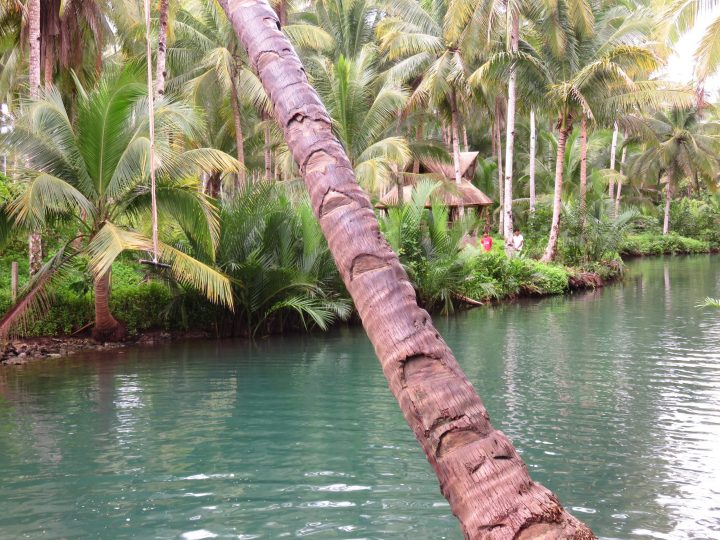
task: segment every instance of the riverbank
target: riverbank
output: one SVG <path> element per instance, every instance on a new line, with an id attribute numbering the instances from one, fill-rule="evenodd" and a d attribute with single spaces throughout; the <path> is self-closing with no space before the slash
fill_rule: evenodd
<path id="1" fill-rule="evenodd" d="M 95 351 L 101 352 L 125 347 L 138 346 L 153 346 L 180 340 L 211 339 L 210 333 L 200 331 L 178 332 L 148 331 L 134 338 L 121 342 L 98 343 L 90 338 L 65 336 L 57 337 L 41 337 L 22 339 L 13 339 L 0 344 L 0 365 L 24 365 L 30 362 L 34 361 L 66 357 L 80 352 Z"/>
<path id="2" fill-rule="evenodd" d="M 457 305 L 469 309 L 481 306 L 494 305 L 515 301 L 522 298 L 539 298 L 573 292 L 579 290 L 599 288 L 618 280 L 623 275 L 623 266 L 616 261 L 594 264 L 598 272 L 566 268 L 561 265 L 541 263 L 532 259 L 522 258 L 509 259 L 498 249 L 483 258 L 482 270 L 475 267 L 475 277 L 481 276 L 488 293 L 482 301 L 456 295 Z M 89 332 L 89 327 L 84 329 L 80 336 L 44 336 L 12 339 L 0 344 L 0 365 L 24 365 L 30 362 L 59 358 L 82 352 L 111 350 L 124 347 L 149 346 L 185 339 L 215 339 L 234 336 L 217 336 L 206 330 L 171 330 L 152 329 L 137 331 L 124 341 L 116 343 L 99 343 L 86 336 Z M 495 280 L 502 282 L 502 287 L 490 287 L 488 283 Z M 359 322 L 355 313 L 352 322 Z"/>
<path id="3" fill-rule="evenodd" d="M 156 278 L 151 280 L 130 262 L 122 262 L 113 268 L 112 310 L 130 329 L 128 340 L 118 345 L 99 344 L 89 339 L 87 332 L 93 313 L 92 297 L 88 291 L 78 292 L 77 282 L 57 292 L 54 305 L 40 318 L 34 321 L 25 339 L 15 339 L 0 346 L 0 364 L 23 364 L 30 361 L 61 357 L 84 351 L 132 345 L 150 345 L 174 339 L 197 338 L 252 337 L 244 328 L 233 326 L 218 324 L 218 313 L 205 304 L 188 302 L 188 295 L 177 296 L 168 284 Z M 617 257 L 576 267 L 568 267 L 557 263 L 547 264 L 528 257 L 507 258 L 502 247 L 502 242 L 499 238 L 490 253 L 484 253 L 473 246 L 467 246 L 451 261 L 421 261 L 425 264 L 405 264 L 411 279 L 415 285 L 419 300 L 425 308 L 434 313 L 448 314 L 484 305 L 495 305 L 523 298 L 537 298 L 571 293 L 578 290 L 602 287 L 621 278 L 624 271 L 623 260 Z M 652 234 L 627 236 L 623 241 L 619 251 L 626 257 L 708 253 L 713 251 L 709 243 L 673 234 L 664 237 Z M 257 336 L 305 330 L 301 325 L 282 330 L 267 326 Z M 351 320 L 357 323 L 357 315 L 353 313 Z M 433 273 L 440 270 L 441 280 Z M 172 305 L 181 306 L 173 311 Z"/>

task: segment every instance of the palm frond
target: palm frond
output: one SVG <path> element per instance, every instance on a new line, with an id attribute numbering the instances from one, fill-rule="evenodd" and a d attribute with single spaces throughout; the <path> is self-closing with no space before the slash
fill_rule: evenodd
<path id="1" fill-rule="evenodd" d="M 230 281 L 226 276 L 183 252 L 160 242 L 159 249 L 160 261 L 170 266 L 170 272 L 177 281 L 200 291 L 212 302 L 224 305 L 231 309 L 234 303 Z M 97 276 L 105 275 L 111 268 L 113 263 L 120 254 L 125 250 L 152 252 L 153 245 L 151 240 L 137 233 L 119 228 L 107 221 L 90 242 L 88 246 L 92 271 Z"/>
<path id="2" fill-rule="evenodd" d="M 30 177 L 28 185 L 24 192 L 8 205 L 9 212 L 14 218 L 16 223 L 24 227 L 38 229 L 45 225 L 47 219 L 52 215 L 68 213 L 79 215 L 84 214 L 90 216 L 94 215 L 94 207 L 91 203 L 78 189 L 61 179 L 45 173 L 41 173 Z"/>
<path id="3" fill-rule="evenodd" d="M 13 332 L 24 334 L 30 323 L 39 318 L 48 311 L 53 299 L 53 292 L 57 287 L 58 283 L 64 278 L 63 274 L 67 271 L 75 253 L 65 245 L 59 250 L 29 281 L 17 302 L 0 319 L 0 338 L 4 338 Z"/>
<path id="4" fill-rule="evenodd" d="M 711 75 L 717 72 L 720 67 L 720 39 L 717 38 L 720 34 L 720 16 L 717 16 L 709 25 L 702 38 L 695 53 L 696 65 L 696 75 L 699 81 L 703 81 Z"/>

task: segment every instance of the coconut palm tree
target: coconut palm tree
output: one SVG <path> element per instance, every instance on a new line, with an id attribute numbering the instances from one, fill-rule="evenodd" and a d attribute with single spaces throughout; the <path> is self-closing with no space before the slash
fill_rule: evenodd
<path id="1" fill-rule="evenodd" d="M 711 121 L 699 122 L 700 112 L 696 109 L 674 108 L 666 112 L 661 110 L 650 118 L 636 117 L 629 119 L 634 127 L 634 131 L 646 141 L 647 148 L 634 159 L 630 172 L 630 176 L 639 175 L 657 181 L 665 185 L 665 205 L 663 225 L 663 234 L 668 234 L 670 206 L 673 195 L 682 179 L 687 178 L 698 179 L 704 182 L 713 189 L 717 188 L 718 177 L 720 170 L 720 123 Z"/>
<path id="2" fill-rule="evenodd" d="M 40 80 L 40 20 L 41 16 L 40 9 L 40 0 L 28 0 L 27 8 L 28 26 L 29 53 L 28 68 L 29 91 L 30 99 L 37 99 L 39 90 Z M 42 264 L 42 241 L 40 233 L 37 229 L 32 229 L 29 236 L 29 264 L 30 274 L 32 275 L 38 272 Z"/>
<path id="3" fill-rule="evenodd" d="M 175 74 L 167 83 L 168 89 L 190 95 L 197 103 L 206 100 L 208 96 L 223 98 L 227 95 L 232 113 L 232 126 L 237 158 L 241 165 L 237 180 L 239 185 L 244 185 L 246 178 L 245 137 L 243 110 L 248 104 L 267 115 L 271 114 L 272 108 L 257 77 L 248 68 L 244 54 L 225 16 L 215 2 L 187 0 L 177 14 L 175 21 L 175 40 L 168 52 Z"/>
<path id="4" fill-rule="evenodd" d="M 482 52 L 478 17 L 472 16 L 479 8 L 478 2 L 457 2 L 435 1 L 415 2 L 407 0 L 396 0 L 384 6 L 388 15 L 378 25 L 377 31 L 381 48 L 388 60 L 396 63 L 388 71 L 388 77 L 404 82 L 418 81 L 408 103 L 411 108 L 429 107 L 441 111 L 449 111 L 455 182 L 459 185 L 461 181 L 460 144 L 461 107 L 471 94 L 468 78 L 470 70 L 469 63 Z"/>
<path id="5" fill-rule="evenodd" d="M 572 25 L 568 10 L 558 3 L 559 8 L 534 23 L 534 30 L 527 32 L 530 49 L 519 52 L 514 64 L 528 92 L 542 93 L 546 104 L 557 116 L 558 137 L 552 219 L 549 241 L 543 257 L 544 261 L 553 260 L 556 253 L 560 222 L 564 156 L 567 141 L 577 119 L 581 126 L 581 147 L 586 150 L 588 123 L 617 115 L 619 111 L 637 110 L 641 107 L 656 109 L 668 103 L 686 104 L 689 96 L 687 92 L 653 81 L 634 81 L 636 74 L 653 72 L 659 66 L 660 60 L 649 46 L 638 39 L 641 35 L 637 24 L 623 24 L 625 12 L 615 7 L 611 7 L 594 14 L 594 27 L 578 29 Z M 586 174 L 581 174 L 581 199 L 586 185 Z"/>
<path id="6" fill-rule="evenodd" d="M 354 59 L 341 55 L 334 63 L 319 55 L 310 56 L 306 64 L 309 77 L 331 115 L 336 135 L 342 143 L 355 171 L 358 181 L 369 191 L 376 192 L 380 188 L 386 188 L 389 182 L 397 177 L 396 171 L 403 171 L 411 158 L 411 150 L 405 138 L 390 133 L 396 124 L 397 112 L 405 107 L 408 96 L 407 92 L 391 81 L 381 81 L 378 71 L 378 55 L 374 45 L 366 45 Z"/>
<path id="7" fill-rule="evenodd" d="M 103 35 L 107 35 L 107 27 L 97 3 L 91 0 L 69 0 L 65 2 L 54 0 L 43 2 L 39 0 L 27 0 L 23 6 L 21 2 L 6 2 L 0 9 L 0 35 L 3 39 L 0 47 L 6 49 L 0 53 L 3 58 L 0 74 L 0 93 L 5 95 L 17 93 L 18 70 L 22 69 L 22 54 L 25 44 L 21 38 L 25 35 L 30 47 L 27 61 L 29 94 L 32 100 L 37 98 L 43 64 L 45 87 L 53 84 L 53 76 L 57 62 L 80 72 L 91 46 L 95 47 L 95 62 L 101 58 Z M 42 237 L 39 231 L 31 231 L 29 237 L 29 268 L 31 274 L 37 272 L 42 264 Z"/>
<path id="8" fill-rule="evenodd" d="M 62 278 L 63 272 L 78 255 L 88 257 L 94 278 L 96 319 L 93 335 L 97 340 L 115 340 L 123 338 L 123 327 L 109 311 L 110 275 L 113 261 L 126 250 L 152 252 L 154 243 L 132 225 L 146 224 L 151 195 L 147 186 L 150 145 L 147 134 L 147 86 L 140 83 L 139 69 L 128 69 L 118 74 L 108 73 L 91 92 L 80 87 L 75 123 L 71 121 L 59 91 L 53 88 L 42 93 L 41 99 L 29 103 L 6 140 L 24 165 L 14 174 L 26 184 L 24 191 L 7 206 L 16 226 L 31 230 L 60 220 L 76 222 L 81 231 L 55 254 L 33 278 L 26 293 L 0 322 L 1 335 L 46 302 L 54 283 Z M 156 149 L 158 206 L 166 223 L 173 223 L 196 245 L 211 253 L 218 236 L 216 215 L 212 206 L 192 183 L 200 171 L 217 170 L 228 172 L 237 170 L 237 161 L 222 152 L 205 148 L 184 150 L 176 143 L 169 143 L 168 133 L 191 137 L 199 121 L 193 110 L 179 102 L 159 100 L 156 112 L 156 130 L 160 135 Z M 159 243 L 159 260 L 176 279 L 197 288 L 213 301 L 232 306 L 229 280 L 219 272 L 165 243 Z"/>
<path id="9" fill-rule="evenodd" d="M 486 537 L 490 534 L 508 538 L 520 537 L 593 538 L 589 529 L 565 511 L 554 496 L 545 488 L 531 480 L 524 464 L 507 437 L 491 427 L 486 410 L 451 352 L 434 327 L 427 312 L 418 307 L 412 286 L 396 255 L 382 236 L 369 199 L 355 181 L 352 165 L 333 130 L 333 122 L 315 91 L 308 83 L 300 61 L 290 43 L 275 23 L 278 17 L 265 0 L 234 2 L 220 0 L 273 103 L 278 121 L 305 181 L 313 208 L 348 291 L 352 297 L 390 385 L 408 422 L 440 480 L 441 489 L 459 520 L 467 538 Z"/>
<path id="10" fill-rule="evenodd" d="M 376 0 L 317 0 L 307 3 L 293 15 L 287 23 L 282 24 L 283 30 L 293 44 L 303 53 L 322 53 L 333 61 L 342 56 L 348 59 L 353 59 L 358 56 L 366 45 L 374 42 L 376 25 L 383 15 L 385 6 Z M 287 6 L 283 6 L 286 12 Z"/>

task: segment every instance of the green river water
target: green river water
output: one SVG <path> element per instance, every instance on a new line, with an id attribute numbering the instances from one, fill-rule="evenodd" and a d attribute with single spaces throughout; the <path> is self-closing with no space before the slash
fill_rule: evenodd
<path id="1" fill-rule="evenodd" d="M 237 341 L 176 343 L 157 348 L 133 348 L 0 370 L 0 539 L 27 538 L 183 539 L 312 537 L 317 538 L 458 539 L 462 537 L 430 469 L 390 393 L 362 328 L 352 328 L 307 337 L 287 336 L 253 344 Z M 514 303 L 435 320 L 485 402 L 495 425 L 510 435 L 536 478 L 555 491 L 567 507 L 603 538 L 720 539 L 720 311 L 696 307 L 707 296 L 720 296 L 720 256 L 632 261 L 626 282 L 593 293 Z"/>

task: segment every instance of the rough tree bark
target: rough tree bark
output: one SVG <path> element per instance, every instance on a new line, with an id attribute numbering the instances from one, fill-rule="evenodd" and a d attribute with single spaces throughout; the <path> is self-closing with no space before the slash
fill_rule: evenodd
<path id="1" fill-rule="evenodd" d="M 504 225 L 503 227 L 505 243 L 509 244 L 512 238 L 513 232 L 513 216 L 512 212 L 513 202 L 512 198 L 513 194 L 513 164 L 515 129 L 516 91 L 516 70 L 514 66 L 511 69 L 508 85 L 507 114 L 506 117 L 506 144 L 504 193 L 503 197 L 504 201 Z M 519 44 L 519 15 L 516 10 L 512 10 L 511 19 L 510 46 L 510 51 L 513 55 L 517 53 Z"/>
<path id="2" fill-rule="evenodd" d="M 537 139 L 536 130 L 535 113 L 534 109 L 531 109 L 530 114 L 530 151 L 529 174 L 529 192 L 530 201 L 529 199 L 530 213 L 535 212 L 536 202 L 536 188 L 535 184 L 536 164 L 536 149 Z"/>
<path id="3" fill-rule="evenodd" d="M 45 52 L 44 71 L 44 85 L 45 89 L 49 89 L 53 83 L 54 56 L 54 52 L 53 41 L 54 37 L 48 36 L 47 42 L 44 45 Z"/>
<path id="4" fill-rule="evenodd" d="M 110 273 L 108 272 L 101 276 L 96 278 L 94 282 L 95 304 L 95 325 L 92 332 L 93 339 L 99 342 L 113 341 L 120 341 L 125 335 L 125 330 L 122 324 L 113 317 L 109 309 L 110 289 Z"/>
<path id="5" fill-rule="evenodd" d="M 566 116 L 559 121 L 558 130 L 559 130 L 556 165 L 553 205 L 553 213 L 549 238 L 547 247 L 541 260 L 547 262 L 554 260 L 556 255 L 560 223 L 561 201 L 564 167 L 564 159 L 565 149 L 568 137 L 572 129 L 572 120 Z"/>
<path id="6" fill-rule="evenodd" d="M 41 65 L 40 48 L 40 0 L 28 0 L 27 8 L 28 10 L 28 27 L 29 49 L 29 90 L 31 99 L 37 99 L 40 82 Z"/>
<path id="7" fill-rule="evenodd" d="M 355 181 L 351 163 L 333 132 L 330 117 L 314 89 L 308 84 L 304 69 L 287 38 L 280 32 L 277 17 L 265 0 L 220 0 L 249 56 L 275 108 L 276 117 L 306 183 L 314 209 L 342 277 L 350 293 L 377 354 L 390 387 L 440 481 L 441 490 L 460 521 L 466 538 L 522 539 L 539 538 L 593 538 L 588 528 L 566 512 L 551 492 L 530 479 L 528 471 L 507 437 L 492 427 L 484 406 L 427 314 L 417 305 L 414 291 L 397 257 L 381 234 L 370 200 Z"/>
<path id="8" fill-rule="evenodd" d="M 159 5 L 158 47 L 156 61 L 156 86 L 155 92 L 158 97 L 164 95 L 165 91 L 165 81 L 167 74 L 166 65 L 167 43 L 167 35 L 169 15 L 169 0 L 160 0 Z"/>
<path id="9" fill-rule="evenodd" d="M 40 35 L 40 0 L 28 0 L 28 26 L 29 48 L 29 92 L 31 100 L 36 100 L 39 96 L 40 76 L 41 72 Z M 30 276 L 39 271 L 42 265 L 42 240 L 39 231 L 32 231 L 29 236 L 29 266 Z"/>
<path id="10" fill-rule="evenodd" d="M 585 219 L 587 207 L 587 120 L 584 114 L 581 119 L 580 150 L 580 212 L 583 229 L 585 224 Z"/>

